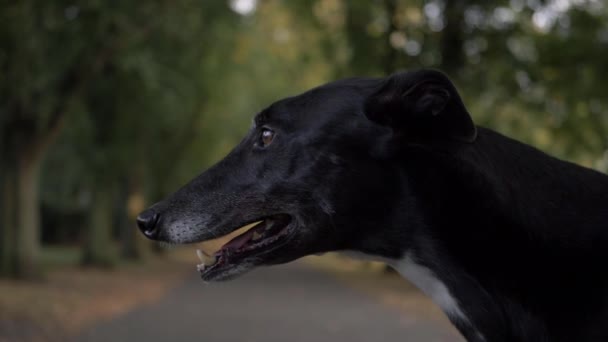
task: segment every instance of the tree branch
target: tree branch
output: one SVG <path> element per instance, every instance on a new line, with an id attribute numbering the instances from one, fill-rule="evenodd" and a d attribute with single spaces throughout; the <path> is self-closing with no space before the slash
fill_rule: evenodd
<path id="1" fill-rule="evenodd" d="M 47 125 L 43 132 L 36 137 L 38 138 L 32 138 L 27 150 L 30 161 L 37 160 L 44 151 L 57 137 L 61 131 L 64 125 L 67 112 L 73 100 L 79 96 L 90 83 L 107 64 L 115 54 L 126 46 L 129 41 L 125 38 L 125 35 L 117 35 L 118 38 L 104 48 L 99 51 L 90 63 L 73 64 L 67 71 L 64 76 L 59 85 L 58 98 L 60 99 L 51 111 Z M 149 34 L 155 23 L 151 21 L 149 24 L 138 31 L 135 35 L 139 35 L 141 39 L 145 39 Z M 129 34 L 131 40 L 134 34 Z"/>

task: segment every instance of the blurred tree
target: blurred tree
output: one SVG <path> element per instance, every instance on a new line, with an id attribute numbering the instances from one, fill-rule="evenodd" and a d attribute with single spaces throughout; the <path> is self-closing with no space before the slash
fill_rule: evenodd
<path id="1" fill-rule="evenodd" d="M 216 47 L 218 28 L 236 17 L 224 3 L 201 4 L 195 1 L 172 1 L 169 6 L 151 5 L 145 15 L 138 13 L 142 6 L 123 8 L 121 13 L 128 16 L 129 20 L 121 21 L 122 27 L 112 34 L 123 36 L 148 24 L 148 34 L 130 42 L 110 61 L 86 96 L 88 102 L 83 112 L 88 113 L 88 144 L 82 145 L 87 177 L 80 182 L 93 196 L 90 206 L 91 220 L 88 226 L 87 242 L 83 261 L 88 264 L 107 264 L 107 260 L 116 260 L 114 241 L 116 235 L 122 239 L 121 255 L 130 258 L 139 258 L 146 253 L 147 241 L 136 231 L 135 217 L 145 206 L 149 199 L 165 196 L 164 183 L 171 184 L 166 188 L 176 188 L 176 182 L 172 181 L 173 167 L 183 156 L 183 148 L 197 133 L 197 123 L 201 118 L 205 101 L 205 87 L 213 84 L 207 81 L 209 71 L 205 63 L 209 50 Z M 83 142 L 82 136 L 72 136 L 71 144 Z M 107 198 L 118 205 L 101 205 Z M 70 128 L 76 131 L 83 129 L 82 123 Z M 223 38 L 222 44 L 232 41 L 229 35 Z M 164 16 L 152 16 L 157 12 L 163 12 Z M 114 222 L 107 220 L 115 216 Z M 93 251 L 104 251 L 105 255 Z"/>
<path id="2" fill-rule="evenodd" d="M 608 47 L 608 6 L 600 1 L 395 0 L 361 1 L 330 0 L 254 1 L 255 7 L 239 6 L 237 1 L 165 0 L 145 3 L 132 1 L 112 2 L 87 1 L 77 4 L 64 0 L 37 2 L 27 0 L 0 3 L 0 71 L 0 268 L 0 272 L 30 276 L 36 274 L 36 257 L 39 241 L 38 189 L 45 205 L 59 211 L 88 213 L 89 221 L 80 238 L 89 241 L 85 261 L 103 264 L 121 254 L 135 259 L 147 249 L 133 227 L 134 216 L 144 206 L 165 196 L 213 161 L 223 155 L 247 129 L 251 116 L 274 100 L 340 77 L 385 75 L 402 68 L 437 67 L 451 74 L 477 121 L 564 157 L 598 168 L 608 168 L 608 102 L 602 76 L 608 74 L 604 53 Z M 123 243 L 116 249 L 117 235 Z M 43 168 L 41 188 L 37 183 Z"/>
<path id="3" fill-rule="evenodd" d="M 1 14 L 3 24 L 0 30 L 0 40 L 2 44 L 2 53 L 0 63 L 4 78 L 0 85 L 3 96 L 0 100 L 2 148 L 2 159 L 5 195 L 4 212 L 14 211 L 16 215 L 5 215 L 6 221 L 2 231 L 6 237 L 2 241 L 14 241 L 13 251 L 3 256 L 15 258 L 5 262 L 15 266 L 5 270 L 20 277 L 33 277 L 38 274 L 36 264 L 39 241 L 38 181 L 41 161 L 63 126 L 65 117 L 73 100 L 80 94 L 85 84 L 105 61 L 106 48 L 94 47 L 80 51 L 66 46 L 64 50 L 55 48 L 70 38 L 70 30 L 64 30 L 67 26 L 62 7 L 52 4 L 37 5 L 32 1 L 23 1 L 18 3 L 3 4 Z M 62 50 L 61 57 L 57 50 Z"/>
<path id="4" fill-rule="evenodd" d="M 577 161 L 586 165 L 599 167 L 605 165 L 608 134 L 608 102 L 606 98 L 606 88 L 600 78 L 607 73 L 604 52 L 608 47 L 608 4 L 594 0 L 568 1 L 531 1 L 429 0 L 422 1 L 386 0 L 370 2 L 353 2 L 337 0 L 317 0 L 313 8 L 312 22 L 316 21 L 316 28 L 325 32 L 326 42 L 323 46 L 328 57 L 346 55 L 345 64 L 338 64 L 336 76 L 388 74 L 401 68 L 434 67 L 445 71 L 454 79 L 479 123 L 490 126 L 547 150 L 556 155 Z M 290 6 L 298 13 L 306 13 L 297 1 Z"/>
<path id="5" fill-rule="evenodd" d="M 1 84 L 3 96 L 0 102 L 1 119 L 3 200 L 2 205 L 3 265 L 16 265 L 8 271 L 18 276 L 29 277 L 36 275 L 36 258 L 39 245 L 39 219 L 38 182 L 41 163 L 50 147 L 64 126 L 74 123 L 70 130 L 89 129 L 90 136 L 79 135 L 80 140 L 71 141 L 80 151 L 62 155 L 70 160 L 64 165 L 77 165 L 78 174 L 65 169 L 51 174 L 65 173 L 78 178 L 77 182 L 69 180 L 65 183 L 87 188 L 74 194 L 89 193 L 92 223 L 88 226 L 86 261 L 107 263 L 108 257 L 100 255 L 107 252 L 111 234 L 113 206 L 121 177 L 132 184 L 142 176 L 141 171 L 158 164 L 165 146 L 173 146 L 172 142 L 185 138 L 180 133 L 191 128 L 200 115 L 200 87 L 192 85 L 201 81 L 202 54 L 207 31 L 205 27 L 214 16 L 223 13 L 235 16 L 224 3 L 202 4 L 194 0 L 148 2 L 124 2 L 112 4 L 89 2 L 77 5 L 64 1 L 52 1 L 41 4 L 31 1 L 3 4 L 1 13 L 3 25 L 0 31 L 2 46 L 0 64 L 6 75 Z M 169 138 L 163 141 L 158 131 L 170 131 Z M 132 192 L 146 190 L 141 186 L 127 186 Z M 124 235 L 127 245 L 137 240 L 131 235 Z M 16 241 L 16 246 L 9 250 L 9 241 Z M 90 119 L 75 120 L 85 113 Z M 143 195 L 127 194 L 122 204 L 130 197 Z M 132 253 L 135 248 L 124 247 Z M 184 127 L 171 131 L 170 127 Z"/>

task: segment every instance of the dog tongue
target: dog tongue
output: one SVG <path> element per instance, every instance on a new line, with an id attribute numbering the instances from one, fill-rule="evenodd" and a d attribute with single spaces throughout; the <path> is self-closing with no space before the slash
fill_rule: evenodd
<path id="1" fill-rule="evenodd" d="M 249 239 L 253 233 L 253 231 L 249 232 L 252 228 L 263 221 L 257 221 L 242 227 L 226 235 L 216 239 L 212 240 L 208 240 L 203 242 L 199 244 L 200 249 L 207 255 L 211 256 L 218 251 L 224 246 L 230 245 L 230 248 L 237 249 L 243 246 Z M 243 234 L 243 236 L 239 235 Z"/>
<path id="2" fill-rule="evenodd" d="M 237 250 L 247 243 L 251 238 L 253 234 L 255 229 L 251 229 L 245 233 L 236 237 L 221 248 L 224 249 L 228 249 Z"/>

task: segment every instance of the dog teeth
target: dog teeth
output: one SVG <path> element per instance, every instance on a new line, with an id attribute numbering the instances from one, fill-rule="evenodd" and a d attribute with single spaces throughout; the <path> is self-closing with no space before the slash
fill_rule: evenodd
<path id="1" fill-rule="evenodd" d="M 262 234 L 261 234 L 256 231 L 254 231 L 252 237 L 252 241 L 254 241 L 258 240 L 262 238 Z"/>
<path id="2" fill-rule="evenodd" d="M 204 253 L 202 250 L 198 249 L 196 251 L 198 257 L 202 263 L 203 266 L 210 266 L 214 265 L 217 261 L 217 257 L 215 256 L 210 256 Z"/>

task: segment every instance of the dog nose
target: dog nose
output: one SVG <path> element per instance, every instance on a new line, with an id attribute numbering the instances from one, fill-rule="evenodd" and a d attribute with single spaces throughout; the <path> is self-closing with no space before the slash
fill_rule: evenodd
<path id="1" fill-rule="evenodd" d="M 159 232 L 158 226 L 157 226 L 159 219 L 159 214 L 152 210 L 148 209 L 139 215 L 136 220 L 139 228 L 145 236 L 151 239 L 157 239 Z"/>

